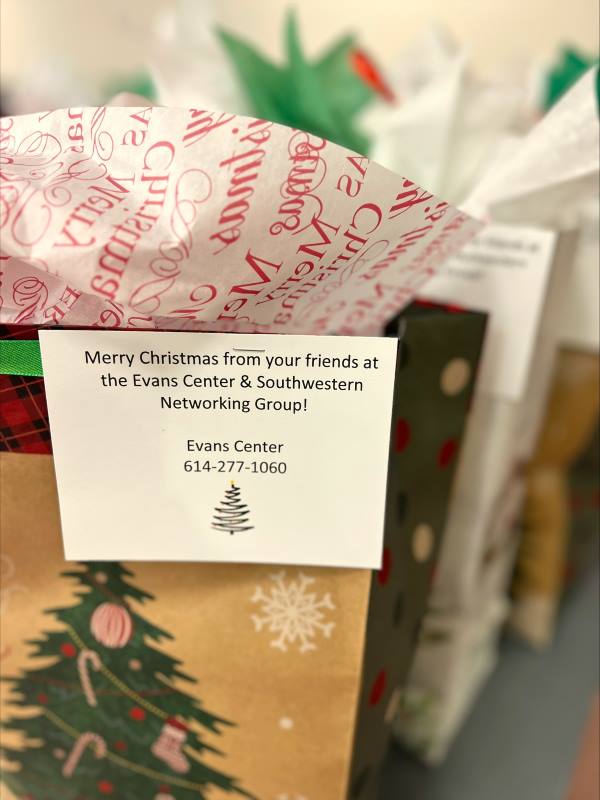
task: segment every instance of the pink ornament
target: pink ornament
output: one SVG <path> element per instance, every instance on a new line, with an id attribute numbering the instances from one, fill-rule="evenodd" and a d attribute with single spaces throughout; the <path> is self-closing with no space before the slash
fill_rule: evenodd
<path id="1" fill-rule="evenodd" d="M 125 647 L 129 642 L 133 633 L 133 622 L 127 609 L 122 605 L 106 602 L 97 607 L 92 615 L 90 626 L 92 635 L 98 642 L 106 647 L 114 649 Z"/>

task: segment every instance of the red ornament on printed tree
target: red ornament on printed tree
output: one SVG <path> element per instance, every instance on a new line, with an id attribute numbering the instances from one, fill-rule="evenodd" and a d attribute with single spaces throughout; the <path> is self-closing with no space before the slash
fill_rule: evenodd
<path id="1" fill-rule="evenodd" d="M 97 607 L 92 615 L 90 625 L 91 633 L 98 642 L 108 648 L 116 649 L 125 647 L 131 639 L 133 632 L 133 622 L 127 609 L 120 604 L 106 602 Z"/>

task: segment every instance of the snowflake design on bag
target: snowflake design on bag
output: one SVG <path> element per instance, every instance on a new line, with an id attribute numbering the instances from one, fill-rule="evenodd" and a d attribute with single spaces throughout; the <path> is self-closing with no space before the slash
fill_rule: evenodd
<path id="1" fill-rule="evenodd" d="M 330 637 L 336 623 L 325 621 L 325 611 L 336 609 L 328 592 L 318 598 L 316 592 L 306 591 L 316 580 L 299 572 L 297 580 L 286 580 L 286 572 L 282 572 L 268 576 L 273 583 L 266 591 L 258 585 L 250 602 L 260 604 L 261 614 L 251 615 L 257 633 L 266 628 L 269 632 L 279 634 L 271 642 L 271 646 L 287 653 L 288 645 L 298 644 L 300 653 L 317 649 L 314 639 L 320 633 L 326 638 Z"/>

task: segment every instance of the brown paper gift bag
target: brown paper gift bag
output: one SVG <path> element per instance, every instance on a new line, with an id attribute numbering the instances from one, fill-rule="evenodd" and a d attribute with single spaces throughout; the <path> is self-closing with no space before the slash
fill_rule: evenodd
<path id="1" fill-rule="evenodd" d="M 379 767 L 389 743 L 389 726 L 411 658 L 425 606 L 485 326 L 484 315 L 415 307 L 403 315 L 394 404 L 384 553 L 381 571 L 236 565 L 135 563 L 67 563 L 63 560 L 52 456 L 15 451 L 43 449 L 47 433 L 42 379 L 3 376 L 2 392 L 9 426 L 3 429 L 2 452 L 2 633 L 3 799 L 72 800 L 111 798 L 120 800 L 251 797 L 267 800 L 365 800 L 376 797 Z"/>
<path id="2" fill-rule="evenodd" d="M 64 800 L 77 797 L 155 798 L 256 796 L 262 798 L 343 798 L 347 765 L 351 754 L 356 700 L 359 690 L 371 572 L 323 569 L 282 569 L 237 565 L 135 563 L 125 575 L 117 564 L 78 566 L 63 562 L 51 457 L 9 454 L 2 461 L 2 543 L 3 563 L 2 672 L 7 676 L 25 668 L 32 679 L 21 684 L 30 704 L 38 705 L 42 712 L 26 730 L 45 739 L 43 754 L 37 750 L 22 763 L 33 772 L 24 782 L 34 800 Z M 93 729 L 94 715 L 99 714 L 98 729 L 112 729 L 101 710 L 106 699 L 115 721 L 111 737 L 103 736 L 107 756 L 96 762 L 93 749 L 84 752 L 68 778 L 63 777 L 78 740 Z M 175 752 L 157 753 L 156 746 L 165 725 L 164 709 L 168 715 L 200 718 Z M 89 608 L 113 610 L 126 600 L 133 622 L 132 632 L 120 619 L 89 620 Z M 195 763 L 209 766 L 220 776 L 234 776 L 222 790 L 194 779 Z M 78 607 L 74 589 L 89 591 L 78 610 L 60 614 L 80 624 L 69 629 L 43 613 L 49 608 Z M 24 639 L 46 640 L 41 648 L 59 662 L 53 670 L 42 669 Z M 5 771 L 4 781 L 17 790 L 6 798 L 28 796 Z M 22 735 L 4 731 L 3 747 L 11 747 Z M 81 652 L 98 653 L 101 668 L 96 671 L 93 656 L 84 663 Z M 122 597 L 123 580 L 135 587 L 133 596 Z M 134 598 L 140 591 L 154 596 L 141 606 Z M 166 687 L 175 684 L 185 694 L 170 697 Z M 9 686 L 3 683 L 3 703 L 9 702 Z M 65 571 L 82 573 L 78 579 L 60 576 Z M 176 676 L 180 671 L 194 678 L 194 684 Z M 197 741 L 220 752 L 201 751 Z M 140 615 L 153 627 L 142 626 Z"/>
<path id="3" fill-rule="evenodd" d="M 550 645 L 554 632 L 555 620 L 564 585 L 572 523 L 569 493 L 569 469 L 590 442 L 597 424 L 600 400 L 598 389 L 600 377 L 600 361 L 596 354 L 564 348 L 559 351 L 546 414 L 534 455 L 526 471 L 527 490 L 523 523 L 524 528 L 513 585 L 514 605 L 511 618 L 512 629 L 534 646 L 542 648 Z"/>

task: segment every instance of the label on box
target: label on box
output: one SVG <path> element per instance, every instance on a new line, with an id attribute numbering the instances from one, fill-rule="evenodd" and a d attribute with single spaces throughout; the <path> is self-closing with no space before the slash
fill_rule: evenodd
<path id="1" fill-rule="evenodd" d="M 521 397 L 525 390 L 547 290 L 557 238 L 556 233 L 545 229 L 510 225 L 490 224 L 466 245 L 458 255 L 449 260 L 443 273 L 431 279 L 421 292 L 421 296 L 432 301 L 454 304 L 475 310 L 488 312 L 489 317 L 478 382 L 478 390 L 515 400 Z"/>
<path id="2" fill-rule="evenodd" d="M 276 563 L 368 568 L 379 568 L 381 561 L 392 405 L 397 345 L 396 339 L 377 338 L 122 331 L 51 331 L 40 331 L 41 346 L 66 558 L 72 560 L 159 560 Z"/>

